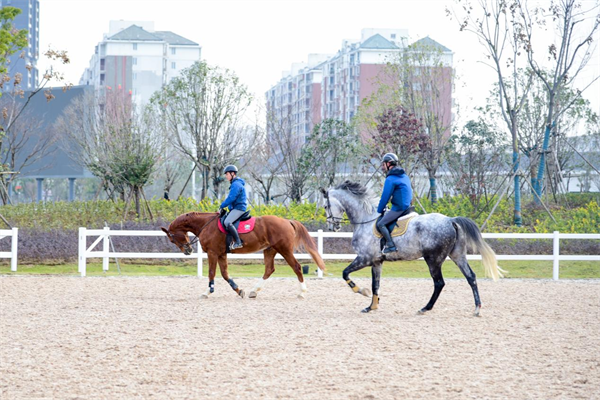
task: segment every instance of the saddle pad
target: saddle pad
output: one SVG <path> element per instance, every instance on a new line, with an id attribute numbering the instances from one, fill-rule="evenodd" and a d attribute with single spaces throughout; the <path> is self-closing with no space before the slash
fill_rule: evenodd
<path id="1" fill-rule="evenodd" d="M 409 222 L 415 217 L 419 215 L 418 213 L 414 212 L 404 216 L 397 220 L 396 225 L 394 229 L 391 234 L 392 237 L 402 236 L 407 230 Z M 378 230 L 376 224 L 373 224 L 373 233 L 377 238 L 381 238 L 382 236 Z"/>
<path id="2" fill-rule="evenodd" d="M 237 228 L 239 234 L 247 233 L 252 231 L 254 229 L 256 217 L 251 217 L 250 219 L 243 221 L 240 222 L 238 227 Z M 218 220 L 218 226 L 220 231 L 224 233 L 227 233 L 220 220 Z"/>

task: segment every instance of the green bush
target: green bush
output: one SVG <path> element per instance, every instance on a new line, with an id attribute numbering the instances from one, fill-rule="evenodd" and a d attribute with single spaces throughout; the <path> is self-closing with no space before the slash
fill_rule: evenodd
<path id="1" fill-rule="evenodd" d="M 0 213 L 14 226 L 45 231 L 83 227 L 94 229 L 102 228 L 105 222 L 112 225 L 129 221 L 142 223 L 150 221 L 148 212 L 144 211 L 143 217 L 137 219 L 134 210 L 129 210 L 128 215 L 124 216 L 124 203 L 119 201 L 90 201 L 88 202 L 75 202 L 35 203 L 1 206 Z M 551 206 L 551 212 L 557 222 L 554 222 L 543 207 L 525 202 L 522 210 L 523 226 L 519 228 L 513 224 L 513 204 L 511 199 L 503 199 L 485 226 L 484 232 L 531 232 L 548 233 L 556 230 L 567 233 L 600 233 L 600 209 L 597 195 L 580 196 L 570 194 L 567 198 L 567 206 Z M 295 219 L 313 226 L 326 223 L 324 209 L 313 203 L 304 202 L 288 205 L 261 205 L 249 208 L 254 216 L 275 215 L 289 219 Z M 206 199 L 198 203 L 191 198 L 183 198 L 178 200 L 150 200 L 149 205 L 154 219 L 168 223 L 180 215 L 190 211 L 217 212 L 219 201 Z M 437 212 L 449 216 L 463 216 L 473 219 L 480 227 L 489 215 L 495 199 L 491 200 L 488 209 L 477 212 L 465 196 L 443 197 L 434 205 L 425 198 L 419 200 L 428 213 Z M 423 213 L 422 209 L 416 204 L 417 212 Z"/>

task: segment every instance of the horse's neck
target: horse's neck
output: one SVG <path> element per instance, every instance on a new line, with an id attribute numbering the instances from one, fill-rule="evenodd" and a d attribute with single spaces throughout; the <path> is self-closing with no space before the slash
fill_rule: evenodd
<path id="1" fill-rule="evenodd" d="M 344 206 L 346 213 L 351 223 L 359 223 L 367 221 L 375 217 L 376 213 L 377 214 L 375 209 L 371 213 L 366 211 L 360 201 L 355 198 L 349 196 L 345 196 L 342 201 L 342 205 Z"/>
<path id="2" fill-rule="evenodd" d="M 199 234 L 201 229 L 210 221 L 210 218 L 214 218 L 216 216 L 213 214 L 193 213 L 183 217 L 179 224 L 182 228 L 189 232 L 191 232 L 195 235 Z"/>

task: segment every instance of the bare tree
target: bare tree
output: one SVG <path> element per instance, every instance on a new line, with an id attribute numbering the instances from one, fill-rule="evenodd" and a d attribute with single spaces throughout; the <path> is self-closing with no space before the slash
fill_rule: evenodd
<path id="1" fill-rule="evenodd" d="M 197 62 L 189 68 L 183 71 L 180 77 L 175 78 L 160 92 L 155 95 L 151 101 L 157 113 L 165 119 L 168 132 L 175 147 L 195 163 L 202 176 L 202 199 L 208 195 L 211 175 L 214 177 L 219 168 L 215 167 L 220 163 L 237 161 L 247 150 L 246 143 L 238 136 L 240 120 L 251 103 L 252 97 L 247 88 L 232 71 L 210 66 L 204 62 Z"/>
<path id="2" fill-rule="evenodd" d="M 522 226 L 520 176 L 519 171 L 520 163 L 518 133 L 519 115 L 530 87 L 531 76 L 525 84 L 519 81 L 519 63 L 527 63 L 522 54 L 521 42 L 525 33 L 525 29 L 520 19 L 520 5 L 518 0 L 480 0 L 476 1 L 464 0 L 456 0 L 459 10 L 447 10 L 448 15 L 455 18 L 459 22 L 460 30 L 474 34 L 485 49 L 487 60 L 486 64 L 493 70 L 497 78 L 499 108 L 512 138 L 512 147 L 513 157 L 512 166 L 514 186 L 514 225 Z"/>
<path id="3" fill-rule="evenodd" d="M 427 37 L 405 47 L 403 51 L 392 56 L 388 62 L 384 73 L 390 76 L 385 80 L 394 82 L 393 89 L 397 95 L 400 103 L 420 120 L 424 131 L 430 138 L 431 146 L 420 156 L 420 161 L 429 174 L 431 202 L 435 203 L 437 199 L 436 175 L 440 166 L 444 161 L 445 149 L 449 139 L 452 120 L 452 96 L 453 74 L 450 51 Z"/>
<path id="4" fill-rule="evenodd" d="M 536 199 L 540 199 L 542 195 L 544 174 L 546 166 L 546 153 L 549 147 L 551 131 L 555 128 L 558 117 L 570 108 L 571 102 L 558 107 L 558 102 L 563 91 L 572 86 L 580 73 L 590 61 L 595 50 L 593 43 L 593 37 L 600 24 L 600 4 L 597 2 L 589 8 L 586 2 L 578 0 L 561 0 L 551 1 L 549 8 L 537 7 L 530 11 L 525 0 L 519 0 L 518 5 L 523 28 L 521 40 L 523 51 L 526 53 L 529 65 L 533 71 L 544 84 L 546 90 L 548 106 L 545 121 L 545 129 L 537 177 L 533 187 L 537 193 Z M 556 32 L 555 40 L 547 47 L 547 51 L 540 50 L 545 44 L 535 36 L 548 27 L 553 27 Z M 599 77 L 595 77 L 591 82 L 585 82 L 583 89 L 577 90 L 579 95 Z M 546 73 L 545 66 L 547 61 L 551 64 L 550 73 Z M 587 27 L 582 27 L 590 18 L 592 23 Z M 578 96 L 571 101 L 577 101 Z"/>
<path id="5" fill-rule="evenodd" d="M 74 159 L 87 168 L 95 175 L 102 179 L 107 192 L 118 192 L 125 200 L 124 217 L 128 214 L 130 199 L 134 202 L 137 216 L 141 215 L 141 199 L 146 199 L 143 189 L 150 181 L 161 153 L 163 141 L 160 132 L 156 131 L 155 115 L 149 110 L 138 113 L 129 94 L 121 90 L 112 91 L 108 90 L 103 97 L 97 97 L 94 93 L 88 92 L 73 101 L 56 123 L 57 129 L 65 134 L 65 146 Z"/>
<path id="6" fill-rule="evenodd" d="M 476 121 L 472 120 L 467 122 L 460 133 L 453 135 L 450 141 L 452 149 L 447 158 L 449 171 L 453 186 L 457 192 L 467 196 L 476 211 L 482 209 L 482 201 L 486 204 L 491 200 L 491 196 L 504 184 L 504 179 L 500 179 L 507 166 L 504 154 L 505 141 L 502 134 L 482 120 Z"/>

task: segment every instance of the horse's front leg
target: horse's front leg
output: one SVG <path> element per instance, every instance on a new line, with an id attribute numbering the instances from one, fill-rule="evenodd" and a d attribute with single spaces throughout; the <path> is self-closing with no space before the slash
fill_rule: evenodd
<path id="1" fill-rule="evenodd" d="M 231 287 L 241 298 L 245 298 L 245 293 L 243 289 L 240 289 L 234 281 L 229 277 L 228 270 L 227 258 L 226 254 L 218 255 L 218 261 L 222 277 L 229 283 Z"/>
<path id="2" fill-rule="evenodd" d="M 363 313 L 367 313 L 373 310 L 378 309 L 379 299 L 378 293 L 380 284 L 381 273 L 382 269 L 382 263 L 374 263 L 372 267 L 372 293 L 373 291 L 372 301 L 371 305 L 363 310 L 362 311 Z"/>
<path id="3" fill-rule="evenodd" d="M 370 289 L 366 288 L 361 288 L 356 285 L 350 278 L 350 273 L 357 271 L 364 268 L 364 267 L 368 266 L 364 259 L 359 256 L 353 260 L 353 261 L 349 266 L 344 269 L 343 274 L 343 278 L 349 286 L 355 293 L 359 293 L 367 297 L 371 295 Z"/>
<path id="4" fill-rule="evenodd" d="M 208 253 L 209 271 L 208 276 L 209 280 L 209 284 L 208 289 L 199 297 L 202 299 L 207 299 L 209 295 L 213 293 L 214 291 L 214 280 L 216 273 L 217 260 L 217 256 L 216 255 L 212 253 Z"/>

